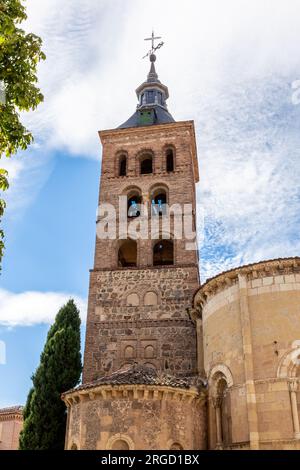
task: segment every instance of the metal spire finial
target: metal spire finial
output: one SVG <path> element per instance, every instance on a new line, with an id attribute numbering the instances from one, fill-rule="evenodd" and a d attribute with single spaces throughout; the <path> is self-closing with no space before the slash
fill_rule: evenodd
<path id="1" fill-rule="evenodd" d="M 161 37 L 155 37 L 154 32 L 155 31 L 152 31 L 152 36 L 149 38 L 145 38 L 145 41 L 151 41 L 151 48 L 150 50 L 143 58 L 150 56 L 150 61 L 153 62 L 154 62 L 156 58 L 154 52 L 155 54 L 155 51 L 161 48 L 164 44 L 164 42 L 162 41 L 155 46 L 155 41 L 161 39 Z"/>

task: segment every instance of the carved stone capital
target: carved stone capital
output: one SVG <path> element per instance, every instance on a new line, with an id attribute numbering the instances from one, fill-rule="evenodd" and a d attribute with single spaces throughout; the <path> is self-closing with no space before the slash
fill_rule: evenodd
<path id="1" fill-rule="evenodd" d="M 199 318 L 201 321 L 202 317 L 202 311 L 201 307 L 198 306 L 197 308 L 191 308 L 187 309 L 189 317 L 194 324 Z"/>
<path id="2" fill-rule="evenodd" d="M 290 392 L 297 392 L 298 390 L 298 385 L 299 385 L 297 380 L 292 380 L 290 381 L 289 382 L 289 388 Z"/>

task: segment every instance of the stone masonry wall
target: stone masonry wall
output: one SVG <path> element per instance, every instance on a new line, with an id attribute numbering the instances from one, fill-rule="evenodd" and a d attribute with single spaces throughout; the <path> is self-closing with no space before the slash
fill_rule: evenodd
<path id="1" fill-rule="evenodd" d="M 249 443 L 250 448 L 277 449 L 300 449 L 300 424 L 299 420 L 300 402 L 300 258 L 288 258 L 281 260 L 274 260 L 244 267 L 224 273 L 209 281 L 197 293 L 195 303 L 201 306 L 203 330 L 204 364 L 209 383 L 209 425 L 210 447 L 214 448 L 217 444 L 216 408 L 220 407 L 221 401 L 230 405 L 226 415 L 222 415 L 222 425 L 227 434 L 227 445 L 235 447 L 244 443 Z M 227 384 L 225 399 L 218 394 L 217 384 L 221 377 Z"/>
<path id="2" fill-rule="evenodd" d="M 121 367 L 136 362 L 180 375 L 195 373 L 197 369 L 196 359 L 197 353 L 195 325 L 190 321 L 187 309 L 191 307 L 193 294 L 199 285 L 197 250 L 186 250 L 186 239 L 174 240 L 174 265 L 153 267 L 152 249 L 155 242 L 151 238 L 137 241 L 137 268 L 118 268 L 118 240 L 100 239 L 96 237 L 94 269 L 91 271 L 83 379 L 83 383 L 92 381 Z M 193 211 L 193 218 L 195 226 L 195 184 L 198 180 L 198 172 L 193 122 L 188 121 L 149 127 L 117 130 L 100 132 L 103 148 L 101 185 L 99 195 L 99 203 L 111 203 L 116 208 L 118 217 L 118 199 L 120 195 L 126 195 L 130 190 L 138 188 L 144 201 L 150 208 L 152 190 L 162 187 L 167 193 L 168 204 L 191 204 Z M 153 174 L 140 175 L 140 158 L 144 151 L 153 154 Z M 175 167 L 173 172 L 166 172 L 166 149 L 171 147 L 174 153 Z M 119 159 L 124 153 L 127 157 L 127 176 L 118 176 Z"/>
<path id="3" fill-rule="evenodd" d="M 165 268 L 159 269 L 104 271 L 91 273 L 91 278 L 89 302 L 89 323 L 87 328 L 85 357 L 84 382 L 89 382 L 118 369 L 123 366 L 137 362 L 177 375 L 181 375 L 195 373 L 197 368 L 196 359 L 196 334 L 194 324 L 190 321 L 187 310 L 191 305 L 192 295 L 197 286 L 197 270 L 193 268 Z M 145 299 L 149 293 L 155 294 L 157 303 L 153 305 L 144 305 Z M 133 294 L 137 296 L 140 305 L 132 306 L 127 305 L 127 298 L 131 299 Z"/>
<path id="4" fill-rule="evenodd" d="M 67 448 L 71 449 L 75 444 L 78 449 L 86 450 L 111 449 L 114 440 L 122 439 L 130 443 L 130 449 L 168 450 L 175 444 L 185 450 L 206 449 L 206 415 L 205 406 L 203 401 L 188 398 L 183 395 L 176 399 L 176 390 L 162 391 L 160 386 L 156 390 L 142 386 L 136 386 L 135 398 L 130 390 L 127 390 L 125 397 L 120 397 L 118 391 L 114 391 L 114 397 L 109 391 L 105 391 L 106 398 L 92 393 L 92 400 L 83 398 L 79 403 L 73 403 L 69 408 L 69 419 Z"/>

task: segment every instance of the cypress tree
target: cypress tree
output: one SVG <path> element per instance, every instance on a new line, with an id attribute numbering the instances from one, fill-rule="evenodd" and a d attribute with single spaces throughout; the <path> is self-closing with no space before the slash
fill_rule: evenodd
<path id="1" fill-rule="evenodd" d="M 66 407 L 61 398 L 62 393 L 76 386 L 79 382 L 82 369 L 80 347 L 80 319 L 79 312 L 73 300 L 69 300 L 67 304 L 60 309 L 53 324 L 50 328 L 38 368 L 32 377 L 33 386 L 29 393 L 24 410 L 24 427 L 20 435 L 19 448 L 23 450 L 56 450 L 64 448 L 66 424 Z"/>

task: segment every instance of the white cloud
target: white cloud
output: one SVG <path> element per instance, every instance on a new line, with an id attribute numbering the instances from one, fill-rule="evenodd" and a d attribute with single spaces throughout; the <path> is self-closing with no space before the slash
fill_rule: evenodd
<path id="1" fill-rule="evenodd" d="M 208 103 L 204 109 L 200 105 L 197 115 L 204 128 L 203 136 L 198 142 L 201 181 L 198 190 L 198 200 L 206 215 L 205 226 L 206 231 L 202 248 L 202 271 L 203 279 L 240 264 L 271 258 L 298 255 L 300 246 L 299 234 L 300 226 L 299 212 L 300 194 L 299 182 L 300 176 L 299 151 L 300 147 L 300 106 L 292 105 L 290 80 L 286 77 L 271 76 L 266 79 L 243 81 L 236 79 L 232 89 L 221 92 Z"/>
<path id="2" fill-rule="evenodd" d="M 151 5 L 145 0 L 64 0 L 28 0 L 28 28 L 43 37 L 47 61 L 40 66 L 40 82 L 46 102 L 25 119 L 45 152 L 57 149 L 91 158 L 99 158 L 101 150 L 96 130 L 119 126 L 134 110 L 136 102 L 134 90 L 145 78 L 149 64 L 141 59 L 147 47 L 143 40 L 154 26 L 156 33 L 162 34 L 166 44 L 159 52 L 157 68 L 161 80 L 170 87 L 169 109 L 176 119 L 195 119 L 201 180 L 198 191 L 200 204 L 206 215 L 205 234 L 201 255 L 203 279 L 231 266 L 266 258 L 297 254 L 299 246 L 299 221 L 300 203 L 299 190 L 300 106 L 293 106 L 291 84 L 300 78 L 299 34 L 300 28 L 300 0 L 267 0 L 263 2 L 256 0 L 201 1 L 197 0 L 152 0 Z M 30 178 L 21 174 L 17 187 Z"/>
<path id="3" fill-rule="evenodd" d="M 47 179 L 53 167 L 53 162 L 50 155 L 41 147 L 37 144 L 33 144 L 28 150 L 10 158 L 3 158 L 0 162 L 0 167 L 5 168 L 8 172 L 9 188 L 3 195 L 7 205 L 5 212 L 5 220 L 8 222 L 17 222 L 24 214 L 24 209 L 29 206 L 32 201 L 34 201 L 37 195 Z"/>
<path id="4" fill-rule="evenodd" d="M 60 308 L 72 297 L 80 310 L 82 322 L 85 322 L 86 314 L 86 300 L 68 293 L 50 292 L 38 292 L 30 291 L 18 293 L 14 293 L 0 288 L 0 325 L 11 327 L 20 326 L 31 326 L 31 325 L 44 323 L 48 324 L 52 323 Z"/>
<path id="5" fill-rule="evenodd" d="M 97 129 L 116 127 L 132 113 L 136 104 L 134 90 L 144 79 L 148 70 L 148 62 L 140 60 L 148 47 L 142 38 L 149 35 L 153 25 L 158 33 L 163 34 L 166 46 L 159 51 L 158 69 L 161 79 L 169 85 L 171 93 L 170 109 L 179 119 L 194 117 L 197 105 L 192 98 L 195 93 L 205 97 L 225 82 L 228 89 L 233 88 L 232 78 L 248 79 L 255 77 L 263 77 L 267 73 L 278 73 L 296 71 L 300 61 L 298 51 L 300 20 L 300 5 L 298 0 L 290 0 L 288 5 L 281 0 L 258 1 L 228 0 L 224 2 L 216 1 L 182 0 L 152 0 L 150 8 L 145 0 L 98 0 L 66 0 L 62 2 L 58 0 L 28 0 L 28 29 L 33 30 L 43 38 L 47 61 L 40 66 L 40 83 L 45 95 L 45 103 L 27 119 L 36 134 L 50 147 L 65 147 L 69 152 L 95 158 L 100 152 Z"/>

